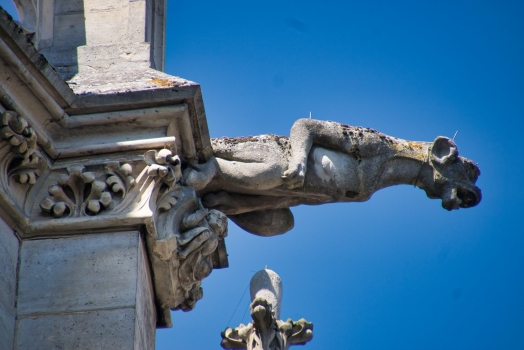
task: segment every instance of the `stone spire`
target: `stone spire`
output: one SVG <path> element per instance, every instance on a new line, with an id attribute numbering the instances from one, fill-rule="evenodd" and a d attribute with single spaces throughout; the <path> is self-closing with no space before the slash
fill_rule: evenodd
<path id="1" fill-rule="evenodd" d="M 246 325 L 242 324 L 238 327 L 232 329 L 228 327 L 225 331 L 221 333 L 222 339 L 221 346 L 225 349 L 273 350 L 287 350 L 292 345 L 303 345 L 312 339 L 313 335 L 313 325 L 304 319 L 295 322 L 289 319 L 286 322 L 279 320 L 281 307 L 282 293 L 282 282 L 280 278 L 274 271 L 267 269 L 257 272 L 253 277 L 250 284 L 251 301 L 250 310 L 253 322 Z"/>

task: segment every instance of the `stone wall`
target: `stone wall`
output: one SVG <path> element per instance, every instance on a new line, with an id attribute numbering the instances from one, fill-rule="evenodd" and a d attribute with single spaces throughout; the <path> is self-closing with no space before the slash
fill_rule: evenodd
<path id="1" fill-rule="evenodd" d="M 46 239 L 22 242 L 16 330 L 16 349 L 86 348 L 119 349 L 153 349 L 155 338 L 155 308 L 151 278 L 144 244 L 138 231 L 128 231 L 86 235 L 55 239 Z"/>
<path id="2" fill-rule="evenodd" d="M 19 241 L 14 232 L 5 222 L 0 216 L 0 336 L 0 349 L 10 349 L 13 347 L 15 332 L 16 310 L 16 291 L 17 281 L 16 277 L 19 252 Z"/>

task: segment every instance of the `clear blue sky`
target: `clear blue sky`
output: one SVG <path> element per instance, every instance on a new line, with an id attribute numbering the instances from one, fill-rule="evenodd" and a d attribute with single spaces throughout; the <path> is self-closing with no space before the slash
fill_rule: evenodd
<path id="1" fill-rule="evenodd" d="M 438 135 L 455 137 L 461 155 L 478 162 L 482 173 L 477 183 L 484 195 L 478 207 L 451 212 L 442 209 L 440 201 L 428 199 L 423 191 L 409 186 L 398 186 L 377 192 L 369 202 L 294 208 L 295 228 L 284 235 L 267 239 L 250 235 L 231 223 L 227 244 L 230 268 L 214 271 L 203 283 L 204 297 L 190 313 L 173 312 L 174 328 L 157 331 L 157 349 L 219 349 L 221 330 L 249 322 L 249 292 L 240 300 L 252 275 L 266 265 L 281 276 L 284 286 L 282 318 L 305 319 L 314 323 L 314 339 L 303 349 L 426 349 L 524 349 L 524 237 L 522 200 L 524 89 L 524 3 L 515 1 L 382 1 L 263 1 L 168 1 L 167 73 L 201 83 L 211 137 L 269 134 L 288 135 L 294 120 L 310 116 L 376 129 L 389 135 L 410 140 L 431 141 Z"/>

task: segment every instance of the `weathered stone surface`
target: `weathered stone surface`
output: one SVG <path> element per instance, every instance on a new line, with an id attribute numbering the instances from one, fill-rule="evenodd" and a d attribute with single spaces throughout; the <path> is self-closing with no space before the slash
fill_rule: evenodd
<path id="1" fill-rule="evenodd" d="M 20 318 L 17 322 L 17 341 L 15 349 L 23 350 L 74 349 L 148 349 L 134 343 L 135 335 L 135 308 L 124 308 L 123 309 L 103 310 L 67 314 L 47 315 Z"/>
<path id="2" fill-rule="evenodd" d="M 0 349 L 4 349 L 9 350 L 13 349 L 15 336 L 15 326 L 16 318 L 10 313 L 2 306 L 0 306 Z"/>
<path id="3" fill-rule="evenodd" d="M 141 240 L 138 267 L 138 277 L 136 303 L 135 336 L 135 349 L 142 349 L 146 350 L 155 348 L 156 325 L 157 319 L 156 312 L 154 291 L 151 274 L 151 270 L 145 245 Z"/>
<path id="4" fill-rule="evenodd" d="M 16 300 L 17 268 L 19 248 L 19 242 L 13 230 L 0 217 L 0 349 L 11 349 L 14 343 L 16 311 L 15 306 Z"/>
<path id="5" fill-rule="evenodd" d="M 18 316 L 93 310 L 93 308 L 102 309 L 134 307 L 136 303 L 138 264 L 140 241 L 139 232 L 113 233 L 86 235 L 78 237 L 26 241 L 22 243 L 18 298 Z"/>
<path id="6" fill-rule="evenodd" d="M 1 9 L 0 43 L 0 82 L 3 92 L 0 113 L 14 113 L 27 122 L 26 128 L 12 136 L 9 129 L 0 141 L 0 160 L 2 167 L 0 202 L 2 213 L 22 239 L 35 239 L 22 244 L 18 306 L 19 330 L 44 330 L 34 332 L 35 339 L 53 330 L 53 322 L 73 323 L 73 318 L 85 323 L 70 332 L 82 332 L 87 325 L 80 315 L 95 319 L 94 310 L 111 311 L 135 308 L 133 340 L 136 348 L 153 348 L 156 312 L 148 260 L 137 231 L 146 225 L 154 229 L 141 234 L 165 234 L 154 227 L 160 211 L 169 211 L 177 199 L 162 197 L 178 186 L 181 165 L 209 159 L 211 149 L 200 88 L 198 84 L 154 70 L 163 69 L 164 55 L 166 1 L 60 0 L 38 2 L 22 0 L 14 2 L 28 10 L 21 20 L 29 37 Z M 179 303 L 171 306 L 189 310 L 202 295 L 200 283 L 214 268 L 228 266 L 222 228 L 214 221 L 216 212 L 199 207 L 206 216 L 177 231 L 184 237 L 167 236 L 175 242 L 178 237 L 184 240 L 172 252 L 171 264 L 180 263 L 181 271 L 170 287 L 178 293 Z M 143 151 L 159 152 L 178 148 L 171 156 L 173 161 L 162 168 L 144 164 Z M 34 158 L 25 156 L 27 148 L 46 161 L 41 169 Z M 170 185 L 161 177 L 168 167 L 175 173 Z M 63 348 L 83 347 L 61 337 Z M 127 186 L 126 179 L 133 176 L 141 187 Z M 13 330 L 13 318 L 2 322 Z M 179 213 L 185 218 L 196 213 L 192 211 Z M 131 172 L 117 171 L 132 164 Z M 39 326 L 38 321 L 49 323 L 48 328 Z M 101 348 L 118 348 L 111 344 L 103 344 Z M 55 67 L 50 65 L 41 52 L 45 53 Z M 198 200 L 191 188 L 192 192 L 193 204 Z M 29 348 L 39 348 L 21 340 Z M 69 88 L 62 78 L 69 78 Z M 32 141 L 22 142 L 22 136 Z"/>
<path id="7" fill-rule="evenodd" d="M 157 318 L 152 281 L 147 251 L 138 231 L 83 235 L 79 237 L 26 241 L 22 243 L 18 307 L 17 336 L 17 349 L 53 349 L 57 348 L 72 349 L 112 348 L 119 349 L 154 349 L 156 322 Z"/>
<path id="8" fill-rule="evenodd" d="M 19 47 L 21 51 L 25 53 L 30 62 L 26 62 L 25 69 L 32 73 L 39 82 L 57 101 L 59 105 L 64 106 L 73 102 L 76 97 L 69 87 L 60 77 L 45 57 L 39 53 L 32 43 L 28 40 L 23 30 L 19 27 L 8 13 L 1 9 L 0 12 L 0 37 L 10 45 Z M 29 0 L 23 3 L 32 4 Z"/>
<path id="9" fill-rule="evenodd" d="M 148 68 L 148 63 L 137 61 L 122 60 L 122 64 L 117 66 L 104 67 L 83 70 L 82 66 L 69 81 L 70 86 L 77 95 L 87 95 L 91 94 L 102 95 L 109 95 L 113 94 L 134 91 L 144 91 L 149 92 L 161 89 L 166 89 L 167 91 L 184 90 L 185 88 L 197 86 L 197 84 L 188 80 L 178 77 L 166 74 L 153 69 Z M 65 77 L 68 76 L 64 68 L 57 71 Z M 89 60 L 91 56 L 86 56 L 83 60 Z"/>
<path id="10" fill-rule="evenodd" d="M 16 288 L 17 278 L 17 269 L 19 249 L 19 241 L 11 227 L 6 224 L 4 220 L 0 217 L 0 307 L 13 316 L 16 316 L 15 307 Z"/>
<path id="11" fill-rule="evenodd" d="M 481 190 L 474 185 L 481 172 L 475 163 L 458 155 L 458 150 L 453 140 L 439 136 L 432 142 L 414 142 L 387 136 L 372 129 L 350 126 L 332 122 L 307 119 L 300 119 L 293 125 L 290 138 L 271 135 L 233 139 L 227 138 L 213 140 L 214 160 L 186 169 L 184 174 L 185 184 L 199 189 L 199 195 L 203 196 L 203 204 L 208 208 L 220 210 L 241 227 L 252 233 L 264 236 L 281 234 L 292 228 L 289 207 L 303 204 L 314 205 L 336 202 L 362 202 L 370 199 L 373 193 L 385 187 L 401 184 L 414 185 L 424 190 L 429 198 L 441 198 L 443 208 L 448 210 L 473 207 L 481 201 Z"/>

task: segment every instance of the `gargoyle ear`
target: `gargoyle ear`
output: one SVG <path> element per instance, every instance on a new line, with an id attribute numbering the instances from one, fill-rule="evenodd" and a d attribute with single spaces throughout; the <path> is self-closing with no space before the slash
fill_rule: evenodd
<path id="1" fill-rule="evenodd" d="M 453 140 L 442 136 L 438 136 L 434 141 L 431 150 L 431 158 L 433 162 L 438 164 L 442 166 L 447 166 L 455 161 L 458 154 L 458 150 L 456 145 Z"/>

